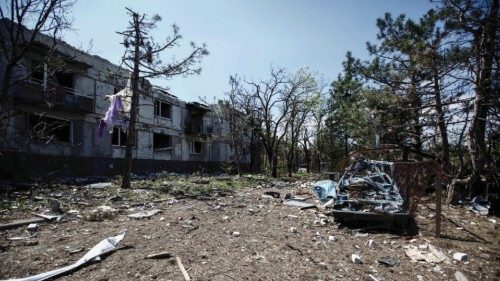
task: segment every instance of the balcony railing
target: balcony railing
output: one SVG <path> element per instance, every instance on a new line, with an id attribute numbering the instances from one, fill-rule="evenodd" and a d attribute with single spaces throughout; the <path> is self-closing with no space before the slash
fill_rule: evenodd
<path id="1" fill-rule="evenodd" d="M 67 87 L 53 83 L 48 83 L 45 90 L 42 80 L 31 78 L 30 80 L 21 82 L 17 91 L 12 91 L 8 94 L 14 98 L 35 104 L 49 106 L 65 110 L 72 110 L 87 113 L 92 113 L 94 109 L 93 97 L 90 95 L 85 95 L 74 90 L 73 88 Z"/>

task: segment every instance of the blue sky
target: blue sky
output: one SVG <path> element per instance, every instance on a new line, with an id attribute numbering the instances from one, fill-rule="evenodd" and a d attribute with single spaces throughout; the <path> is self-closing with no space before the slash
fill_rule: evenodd
<path id="1" fill-rule="evenodd" d="M 67 42 L 76 46 L 87 46 L 89 42 L 93 41 L 92 53 L 103 57 L 114 63 L 119 64 L 123 53 L 122 38 L 115 32 L 124 30 L 129 20 L 124 7 L 129 7 L 138 12 L 150 15 L 159 14 L 163 19 L 154 35 L 156 40 L 160 40 L 170 33 L 172 23 L 178 24 L 183 36 L 182 46 L 170 53 L 180 57 L 189 50 L 188 42 L 207 43 L 210 55 L 205 57 L 201 65 L 203 69 L 201 75 L 186 78 L 158 79 L 152 83 L 171 88 L 171 93 L 182 99 L 190 101 L 196 100 L 200 97 L 221 97 L 228 88 L 228 76 L 236 73 L 247 80 L 265 78 L 271 65 L 293 71 L 305 65 L 322 74 L 324 80 L 329 83 L 338 75 L 346 52 L 351 49 L 355 57 L 368 58 L 364 42 L 376 40 L 376 19 L 383 16 L 386 11 L 395 14 L 405 13 L 409 18 L 418 18 L 434 5 L 425 0 L 333 0 L 329 1 L 315 0 L 176 0 L 79 0 L 74 8 L 73 13 L 75 31 L 66 33 L 64 37 Z"/>

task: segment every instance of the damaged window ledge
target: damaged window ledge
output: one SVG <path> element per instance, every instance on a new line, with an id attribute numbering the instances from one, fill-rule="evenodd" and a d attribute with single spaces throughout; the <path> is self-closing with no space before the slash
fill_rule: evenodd
<path id="1" fill-rule="evenodd" d="M 171 151 L 172 149 L 172 147 L 166 147 L 164 148 L 154 148 L 154 151 L 157 152 Z"/>

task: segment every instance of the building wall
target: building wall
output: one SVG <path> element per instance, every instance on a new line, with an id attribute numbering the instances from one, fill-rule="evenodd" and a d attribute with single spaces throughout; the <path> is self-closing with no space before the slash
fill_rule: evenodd
<path id="1" fill-rule="evenodd" d="M 99 122 L 104 116 L 110 105 L 108 96 L 114 94 L 116 89 L 121 90 L 126 84 L 128 72 L 99 57 L 86 55 L 81 58 L 89 67 L 83 70 L 81 65 L 68 65 L 68 69 L 74 73 L 74 96 L 81 96 L 89 98 L 92 103 L 92 112 L 83 112 L 67 107 L 63 104 L 56 107 L 50 105 L 43 101 L 31 102 L 19 97 L 24 91 L 22 86 L 13 87 L 10 94 L 16 101 L 11 109 L 17 114 L 10 118 L 6 134 L 11 141 L 0 143 L 1 150 L 24 155 L 23 157 L 48 156 L 53 156 L 52 161 L 58 157 L 73 157 L 87 163 L 91 158 L 100 163 L 97 167 L 106 173 L 110 170 L 120 172 L 118 165 L 120 159 L 124 157 L 125 148 L 111 145 L 112 134 L 106 132 L 101 139 L 97 137 L 96 130 Z M 152 87 L 146 82 L 143 90 L 145 94 L 140 96 L 140 106 L 138 118 L 136 147 L 133 151 L 133 157 L 144 165 L 144 161 L 159 161 L 158 163 L 146 165 L 156 169 L 163 167 L 170 169 L 188 166 L 190 171 L 195 167 L 217 167 L 218 163 L 230 161 L 230 146 L 225 139 L 229 128 L 227 122 L 219 120 L 208 114 L 203 117 L 203 128 L 199 134 L 186 133 L 186 121 L 192 109 L 187 107 L 187 103 L 156 88 Z M 33 139 L 28 132 L 28 116 L 33 113 L 60 119 L 69 120 L 71 124 L 71 143 Z M 171 149 L 154 149 L 153 136 L 156 132 L 171 136 Z M 166 118 L 155 116 L 154 100 L 160 100 L 171 105 L 171 118 Z M 202 153 L 195 153 L 192 148 L 192 141 L 202 141 Z M 26 72 L 21 66 L 18 71 L 20 77 L 26 76 Z M 121 78 L 109 75 L 110 71 L 121 74 Z M 243 163 L 249 163 L 249 158 L 245 156 L 241 159 Z M 0 61 L 0 72 L 4 69 Z M 90 171 L 87 167 L 81 171 Z M 182 161 L 187 164 L 179 165 Z M 42 90 L 39 95 L 44 95 Z"/>

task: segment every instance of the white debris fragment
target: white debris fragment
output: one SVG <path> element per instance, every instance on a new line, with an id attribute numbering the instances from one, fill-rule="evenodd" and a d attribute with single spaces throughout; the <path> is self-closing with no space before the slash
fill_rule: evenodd
<path id="1" fill-rule="evenodd" d="M 299 232 L 298 231 L 296 227 L 291 227 L 290 230 L 290 232 L 295 233 Z"/>
<path id="2" fill-rule="evenodd" d="M 162 212 L 162 210 L 158 209 L 152 209 L 154 210 L 145 211 L 141 211 L 133 214 L 129 214 L 128 217 L 132 218 L 137 219 L 149 218 L 157 214 Z"/>
<path id="3" fill-rule="evenodd" d="M 375 241 L 371 239 L 365 244 L 369 247 L 374 248 L 378 247 L 378 243 Z"/>
<path id="4" fill-rule="evenodd" d="M 460 261 L 467 261 L 468 259 L 468 255 L 464 253 L 458 252 L 457 252 L 453 254 L 453 259 Z"/>
<path id="5" fill-rule="evenodd" d="M 239 237 L 240 236 L 240 232 L 235 231 L 231 234 L 235 237 Z"/>
<path id="6" fill-rule="evenodd" d="M 321 268 L 326 269 L 327 269 L 327 264 L 325 262 L 321 262 L 318 264 Z"/>
<path id="7" fill-rule="evenodd" d="M 354 238 L 360 238 L 367 237 L 368 235 L 368 233 L 359 233 L 359 232 L 355 234 Z"/>
<path id="8" fill-rule="evenodd" d="M 34 223 L 32 223 L 28 225 L 27 230 L 30 231 L 36 231 L 38 227 L 38 224 Z"/>
<path id="9" fill-rule="evenodd" d="M 226 222 L 229 221 L 229 216 L 226 215 L 222 217 L 221 220 L 222 222 Z"/>
<path id="10" fill-rule="evenodd" d="M 439 275 L 442 275 L 444 272 L 442 268 L 438 265 L 437 267 L 436 265 L 433 269 L 433 272 Z"/>
<path id="11" fill-rule="evenodd" d="M 461 271 L 457 271 L 456 273 L 455 271 L 455 279 L 458 281 L 468 281 L 468 279 Z"/>
<path id="12" fill-rule="evenodd" d="M 362 264 L 362 261 L 361 257 L 357 254 L 352 254 L 351 259 L 354 264 Z"/>
<path id="13" fill-rule="evenodd" d="M 332 235 L 331 234 L 328 238 L 328 240 L 333 242 L 336 241 L 336 237 Z"/>
<path id="14" fill-rule="evenodd" d="M 112 186 L 112 184 L 110 183 L 96 183 L 92 184 L 89 184 L 84 187 L 90 188 L 99 189 L 104 189 Z"/>

